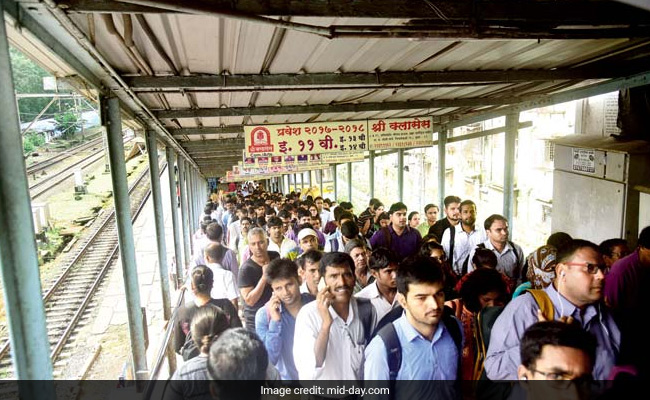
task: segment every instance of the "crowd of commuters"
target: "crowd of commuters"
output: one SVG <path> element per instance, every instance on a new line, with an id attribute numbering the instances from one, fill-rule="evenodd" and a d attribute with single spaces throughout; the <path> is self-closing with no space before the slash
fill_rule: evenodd
<path id="1" fill-rule="evenodd" d="M 387 207 L 378 199 L 371 199 L 366 209 L 357 214 L 350 203 L 337 204 L 321 197 L 303 198 L 297 193 L 282 195 L 248 187 L 231 193 L 212 193 L 201 217 L 186 285 L 192 296 L 178 314 L 175 348 L 188 361 L 174 373 L 173 380 L 214 379 L 241 379 L 248 375 L 261 379 L 294 382 L 298 380 L 348 381 L 427 381 L 568 380 L 574 383 L 593 380 L 646 378 L 649 348 L 638 320 L 649 304 L 642 292 L 650 277 L 650 226 L 642 230 L 634 250 L 622 239 L 610 239 L 598 245 L 557 231 L 528 256 L 510 237 L 506 217 L 494 214 L 479 222 L 475 202 L 450 195 L 444 199 L 442 219 L 438 219 L 440 207 L 428 203 L 420 214 L 399 201 Z M 447 391 L 393 384 L 391 398 L 447 398 Z M 175 383 L 169 392 L 180 398 L 212 396 L 208 387 Z M 495 391 L 499 398 L 518 396 L 517 390 Z M 241 346 L 241 353 L 224 346 Z"/>

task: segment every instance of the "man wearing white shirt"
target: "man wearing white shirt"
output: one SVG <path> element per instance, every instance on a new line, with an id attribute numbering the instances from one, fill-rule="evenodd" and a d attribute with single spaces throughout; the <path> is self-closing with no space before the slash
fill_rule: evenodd
<path id="1" fill-rule="evenodd" d="M 480 243 L 484 242 L 487 238 L 484 229 L 477 229 L 475 225 L 476 219 L 476 206 L 474 202 L 470 200 L 466 200 L 460 203 L 460 224 L 447 228 L 444 232 L 442 237 L 441 244 L 446 254 L 455 273 L 462 276 L 468 272 L 464 270 L 465 262 L 470 252 Z"/>
<path id="2" fill-rule="evenodd" d="M 323 208 L 323 204 L 324 202 L 323 198 L 319 196 L 314 200 L 314 204 L 315 204 L 318 210 L 318 214 L 320 215 L 321 219 L 321 225 L 324 226 L 330 221 L 333 219 L 331 212 Z"/>
<path id="3" fill-rule="evenodd" d="M 370 300 L 374 308 L 377 315 L 377 320 L 379 321 L 394 308 L 398 306 L 399 304 L 396 298 L 397 290 L 396 274 L 399 262 L 399 260 L 395 253 L 384 247 L 380 247 L 373 250 L 370 259 L 370 270 L 373 277 L 375 277 L 375 281 L 364 288 L 355 295 L 358 298 L 365 298 Z"/>
<path id="4" fill-rule="evenodd" d="M 326 286 L 319 291 L 315 301 L 303 306 L 296 318 L 295 337 L 301 339 L 294 341 L 293 351 L 295 364 L 300 380 L 362 380 L 363 376 L 364 349 L 370 335 L 376 324 L 376 314 L 370 302 L 364 299 L 355 299 L 352 295 L 355 280 L 353 260 L 345 253 L 334 252 L 324 254 L 320 264 Z"/>
<path id="5" fill-rule="evenodd" d="M 300 287 L 300 293 L 309 293 L 315 297 L 318 292 L 318 283 L 321 277 L 319 264 L 322 257 L 323 253 L 318 250 L 311 250 L 304 253 L 295 260 L 299 268 L 299 273 L 302 283 Z"/>
<path id="6" fill-rule="evenodd" d="M 269 241 L 268 250 L 278 252 L 282 258 L 287 258 L 288 252 L 295 248 L 296 245 L 294 241 L 285 237 L 283 233 L 283 221 L 278 217 L 273 216 L 267 220 L 266 228 L 269 236 Z"/>
<path id="7" fill-rule="evenodd" d="M 227 250 L 226 248 L 216 243 L 211 243 L 204 250 L 207 267 L 211 269 L 214 276 L 212 289 L 210 293 L 211 298 L 216 299 L 227 299 L 231 301 L 236 309 L 238 308 L 238 294 L 235 277 L 233 272 L 224 269 L 220 263 Z"/>
<path id="8" fill-rule="evenodd" d="M 497 270 L 503 273 L 510 278 L 515 286 L 521 283 L 521 272 L 525 263 L 525 259 L 522 248 L 509 240 L 508 222 L 506 218 L 500 215 L 494 214 L 487 218 L 484 224 L 488 239 L 479 245 L 491 250 L 497 257 Z M 475 248 L 469 254 L 468 273 L 474 269 L 471 262 L 475 252 Z"/>

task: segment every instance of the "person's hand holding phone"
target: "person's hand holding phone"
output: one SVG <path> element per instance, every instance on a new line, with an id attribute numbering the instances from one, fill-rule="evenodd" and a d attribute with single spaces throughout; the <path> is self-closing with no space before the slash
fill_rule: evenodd
<path id="1" fill-rule="evenodd" d="M 319 289 L 316 299 L 319 314 L 324 324 L 331 324 L 333 320 L 331 315 L 329 311 L 329 307 L 334 297 L 329 287 L 325 283 L 324 279 L 322 277 L 320 282 L 319 280 L 318 290 Z"/>
<path id="2" fill-rule="evenodd" d="M 275 294 L 272 294 L 271 298 L 267 304 L 267 305 L 269 311 L 270 319 L 274 321 L 279 322 L 281 318 L 281 302 L 278 296 L 274 293 Z"/>

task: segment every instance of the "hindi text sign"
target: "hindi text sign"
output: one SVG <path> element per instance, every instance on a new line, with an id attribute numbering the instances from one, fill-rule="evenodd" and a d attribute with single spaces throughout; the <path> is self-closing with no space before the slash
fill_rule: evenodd
<path id="1" fill-rule="evenodd" d="M 410 118 L 368 120 L 369 134 L 369 150 L 375 150 L 401 148 L 424 147 L 433 145 L 433 133 L 432 129 L 433 121 L 431 117 L 413 117 Z"/>

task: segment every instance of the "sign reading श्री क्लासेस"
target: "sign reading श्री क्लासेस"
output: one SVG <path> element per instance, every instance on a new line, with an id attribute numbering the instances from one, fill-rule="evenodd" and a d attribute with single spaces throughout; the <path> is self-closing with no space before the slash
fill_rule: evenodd
<path id="1" fill-rule="evenodd" d="M 245 138 L 245 152 L 252 157 L 286 155 L 302 155 L 355 152 L 367 150 L 368 133 L 367 128 L 367 121 L 356 121 L 320 122 L 297 124 L 244 126 Z"/>
<path id="2" fill-rule="evenodd" d="M 382 119 L 372 120 L 368 120 L 369 134 L 369 150 L 375 150 L 401 148 L 422 147 L 433 146 L 433 134 L 432 129 L 433 119 L 430 117 L 412 117 L 410 118 Z"/>

